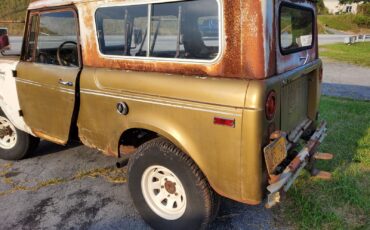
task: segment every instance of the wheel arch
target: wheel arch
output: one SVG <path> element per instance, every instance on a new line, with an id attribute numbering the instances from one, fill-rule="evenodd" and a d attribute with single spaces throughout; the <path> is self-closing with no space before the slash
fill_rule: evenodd
<path id="1" fill-rule="evenodd" d="M 125 137 L 129 137 L 136 130 L 140 130 L 148 132 L 155 135 L 140 144 L 143 144 L 157 137 L 162 137 L 168 140 L 192 159 L 195 164 L 201 171 L 206 177 L 210 184 L 212 184 L 209 177 L 209 172 L 207 172 L 206 167 L 201 167 L 206 163 L 206 159 L 203 158 L 198 149 L 196 143 L 188 134 L 180 129 L 177 129 L 173 126 L 167 126 L 167 128 L 162 128 L 166 126 L 157 126 L 152 124 L 136 122 L 130 125 L 127 129 L 122 132 L 120 139 L 119 146 L 125 141 Z M 119 151 L 120 156 L 122 151 Z M 125 155 L 124 153 L 121 154 Z"/>
<path id="2" fill-rule="evenodd" d="M 192 158 L 188 148 L 183 144 L 182 143 L 176 135 L 175 133 L 180 133 L 174 130 L 170 131 L 167 130 L 151 124 L 135 122 L 136 123 L 131 123 L 131 124 L 128 128 L 123 131 L 119 139 L 119 145 L 131 144 L 133 140 L 129 140 L 135 136 L 135 132 L 139 132 L 141 131 L 149 133 L 149 134 L 153 137 L 141 143 L 139 140 L 140 145 L 156 137 L 160 136 L 165 138 L 171 142 L 188 155 Z"/>

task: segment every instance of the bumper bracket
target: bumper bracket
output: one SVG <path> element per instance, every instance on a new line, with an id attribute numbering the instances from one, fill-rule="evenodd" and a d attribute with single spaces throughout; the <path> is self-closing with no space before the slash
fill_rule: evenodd
<path id="1" fill-rule="evenodd" d="M 280 175 L 269 175 L 275 178 L 267 188 L 269 192 L 266 208 L 270 208 L 274 206 L 281 201 L 280 199 L 289 189 L 300 174 L 303 169 L 307 169 L 311 174 L 313 176 L 323 179 L 330 179 L 331 175 L 329 172 L 321 171 L 315 168 L 315 160 L 329 160 L 333 159 L 333 155 L 328 153 L 318 153 L 317 150 L 319 146 L 324 140 L 327 134 L 327 126 L 326 122 L 322 122 L 317 129 L 305 146 L 303 148 L 283 171 Z"/>

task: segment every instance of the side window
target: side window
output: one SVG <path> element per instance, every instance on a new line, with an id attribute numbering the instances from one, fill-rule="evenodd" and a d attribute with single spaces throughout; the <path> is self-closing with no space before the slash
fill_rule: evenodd
<path id="1" fill-rule="evenodd" d="M 106 55 L 125 56 L 130 56 L 187 59 L 212 60 L 218 56 L 220 48 L 219 9 L 217 0 L 193 0 L 191 1 L 180 1 L 145 5 L 129 6 L 120 6 L 101 8 L 96 11 L 96 23 L 98 40 L 101 53 Z M 148 24 L 148 17 L 150 17 L 150 24 Z"/>
<path id="2" fill-rule="evenodd" d="M 184 47 L 180 46 L 181 42 L 178 36 L 181 35 L 179 30 L 180 26 L 179 24 L 178 15 L 176 15 L 176 8 L 181 12 L 181 6 L 177 3 L 173 4 L 174 9 L 172 14 L 163 15 L 163 11 L 169 8 L 169 6 L 165 4 L 158 4 L 154 5 L 152 10 L 151 27 L 151 40 L 150 56 L 152 57 L 175 58 L 180 57 L 180 52 L 183 53 L 183 48 Z"/>
<path id="3" fill-rule="evenodd" d="M 30 20 L 28 28 L 28 40 L 26 41 L 24 57 L 23 60 L 26 61 L 32 61 L 33 59 L 34 52 L 36 47 L 36 36 L 37 18 L 39 16 L 35 15 L 30 16 Z"/>
<path id="4" fill-rule="evenodd" d="M 151 49 L 150 56 L 168 58 L 194 59 L 209 60 L 216 58 L 219 52 L 219 17 L 218 4 L 216 0 L 199 0 L 195 1 L 185 1 L 168 3 L 154 4 L 152 12 L 151 37 Z"/>
<path id="5" fill-rule="evenodd" d="M 41 13 L 39 21 L 40 21 L 39 27 L 35 62 L 39 63 L 75 67 L 79 65 L 77 27 L 77 22 L 75 14 L 73 11 L 64 11 L 60 12 L 55 12 Z"/>
<path id="6" fill-rule="evenodd" d="M 96 21 L 98 33 L 98 39 L 101 53 L 108 55 L 131 56 L 146 56 L 147 44 L 146 33 L 147 35 L 148 9 L 147 5 L 139 5 L 141 6 L 115 7 L 110 7 L 98 9 L 96 13 Z"/>

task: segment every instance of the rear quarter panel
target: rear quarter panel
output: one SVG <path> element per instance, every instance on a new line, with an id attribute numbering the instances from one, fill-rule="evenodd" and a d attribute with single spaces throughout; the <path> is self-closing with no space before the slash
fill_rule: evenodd
<path id="1" fill-rule="evenodd" d="M 84 144 L 97 148 L 110 155 L 118 155 L 120 138 L 124 131 L 134 128 L 147 129 L 167 138 L 179 147 L 193 159 L 204 173 L 215 190 L 237 200 L 241 200 L 241 170 L 240 166 L 241 148 L 242 119 L 245 95 L 249 81 L 227 79 L 194 77 L 153 73 L 146 73 L 117 70 L 86 68 L 83 72 L 81 78 L 81 104 L 78 124 L 80 137 Z M 235 119 L 235 127 L 220 126 L 212 124 L 215 117 Z M 126 117 L 117 112 L 116 105 L 120 102 L 125 102 L 129 108 L 129 113 Z"/>

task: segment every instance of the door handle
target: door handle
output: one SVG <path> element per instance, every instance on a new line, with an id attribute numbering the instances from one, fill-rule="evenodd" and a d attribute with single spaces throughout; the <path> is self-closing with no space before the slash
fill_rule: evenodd
<path id="1" fill-rule="evenodd" d="M 61 78 L 59 81 L 59 84 L 66 86 L 72 87 L 73 86 L 73 82 L 67 81 L 63 81 Z"/>
<path id="2" fill-rule="evenodd" d="M 309 60 L 310 56 L 307 50 L 306 52 L 306 56 L 304 57 L 300 57 L 300 61 L 303 61 L 304 59 L 304 64 L 303 65 L 307 64 Z"/>

